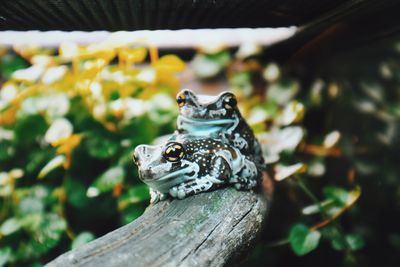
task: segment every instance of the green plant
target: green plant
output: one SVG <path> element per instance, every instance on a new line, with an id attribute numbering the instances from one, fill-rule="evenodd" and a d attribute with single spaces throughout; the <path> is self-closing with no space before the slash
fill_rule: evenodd
<path id="1" fill-rule="evenodd" d="M 0 104 L 0 265 L 36 266 L 50 260 L 60 253 L 79 246 L 93 239 L 135 219 L 144 211 L 149 199 L 148 188 L 138 180 L 136 169 L 131 161 L 131 155 L 136 145 L 143 143 L 151 143 L 156 137 L 173 131 L 176 112 L 174 97 L 180 86 L 175 74 L 184 69 L 185 65 L 178 57 L 169 55 L 158 58 L 156 49 L 150 48 L 151 65 L 135 66 L 145 60 L 148 49 L 133 46 L 115 47 L 63 45 L 59 52 L 39 49 L 18 49 L 19 56 L 8 51 L 6 57 L 11 57 L 13 62 L 27 61 L 32 65 L 27 68 L 17 70 L 10 75 L 9 68 L 3 68 L 2 76 L 11 78 L 2 85 Z"/>
<path id="2" fill-rule="evenodd" d="M 224 50 L 205 50 L 197 55 L 192 66 L 200 79 L 226 78 L 231 89 L 238 95 L 240 108 L 262 144 L 264 155 L 277 183 L 273 204 L 265 233 L 246 265 L 289 265 L 376 266 L 383 259 L 390 259 L 393 266 L 400 260 L 394 253 L 400 250 L 399 220 L 396 216 L 399 190 L 397 161 L 399 140 L 399 72 L 397 46 L 382 45 L 374 49 L 334 58 L 318 69 L 309 69 L 310 77 L 273 62 L 264 62 L 256 55 L 261 51 L 254 45 L 254 51 L 234 55 Z M 158 136 L 172 132 L 177 111 L 173 98 L 180 85 L 176 75 L 186 65 L 175 56 L 158 57 L 155 49 L 151 49 L 150 64 L 140 64 L 147 56 L 147 50 L 141 47 L 106 47 L 99 45 L 84 47 L 63 45 L 58 54 L 53 51 L 38 49 L 16 50 L 23 58 L 15 62 L 27 62 L 34 66 L 11 75 L 11 79 L 2 85 L 0 103 L 0 264 L 27 265 L 44 263 L 63 252 L 81 245 L 139 216 L 148 203 L 148 188 L 138 181 L 136 170 L 131 163 L 130 154 L 137 144 L 153 142 Z M 379 56 L 365 57 L 379 51 Z M 44 77 L 60 77 L 55 81 Z M 7 57 L 17 57 L 8 51 Z"/>
<path id="3" fill-rule="evenodd" d="M 293 68 L 272 62 L 262 62 L 257 55 L 259 51 L 255 50 L 244 58 L 238 53 L 223 70 L 232 88 L 240 97 L 239 104 L 262 144 L 265 158 L 274 170 L 277 183 L 275 197 L 265 235 L 251 258 L 244 265 L 262 266 L 267 263 L 272 266 L 294 264 L 301 266 L 328 264 L 335 266 L 374 266 L 387 256 L 394 265 L 399 261 L 398 257 L 393 257 L 394 251 L 398 251 L 398 231 L 392 227 L 399 219 L 392 213 L 399 210 L 395 206 L 398 187 L 396 158 L 398 145 L 399 115 L 396 107 L 399 100 L 398 72 L 396 40 L 390 40 L 371 47 L 327 57 L 313 67 L 301 64 L 299 73 Z M 298 256 L 312 255 L 300 259 L 287 253 L 288 247 Z"/>

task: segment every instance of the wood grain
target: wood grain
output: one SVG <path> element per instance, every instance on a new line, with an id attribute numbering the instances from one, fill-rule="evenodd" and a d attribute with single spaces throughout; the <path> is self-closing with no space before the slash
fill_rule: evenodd
<path id="1" fill-rule="evenodd" d="M 148 267 L 167 266 L 223 266 L 236 260 L 249 250 L 261 229 L 267 213 L 272 193 L 272 184 L 267 175 L 264 175 L 264 188 L 267 183 L 267 192 L 260 192 L 238 191 L 232 188 L 226 188 L 207 193 L 200 194 L 183 200 L 164 201 L 149 207 L 145 213 L 135 221 L 116 230 L 75 250 L 65 253 L 46 265 L 48 267 L 75 266 L 144 266 Z"/>

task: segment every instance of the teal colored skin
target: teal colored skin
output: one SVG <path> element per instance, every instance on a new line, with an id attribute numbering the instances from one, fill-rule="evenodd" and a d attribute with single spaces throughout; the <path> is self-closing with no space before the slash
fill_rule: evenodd
<path id="1" fill-rule="evenodd" d="M 260 144 L 256 139 L 252 130 L 243 118 L 237 106 L 236 96 L 229 92 L 224 92 L 219 95 L 214 97 L 197 95 L 190 90 L 186 89 L 177 94 L 177 101 L 180 111 L 177 121 L 177 134 L 174 136 L 185 135 L 195 138 L 209 138 L 219 139 L 228 144 L 240 150 L 242 154 L 253 159 L 259 168 L 264 168 L 265 166 Z"/>
<path id="2" fill-rule="evenodd" d="M 249 158 L 244 155 L 236 148 L 217 140 L 209 138 L 201 139 L 188 139 L 183 136 L 177 136 L 175 141 L 167 143 L 163 145 L 152 146 L 148 145 L 140 145 L 135 150 L 133 159 L 138 166 L 140 179 L 151 187 L 152 202 L 156 202 L 164 199 L 169 195 L 175 198 L 181 199 L 202 192 L 209 191 L 227 184 L 233 184 L 238 189 L 243 189 L 247 190 L 255 187 L 260 179 L 260 173 L 256 166 Z"/>

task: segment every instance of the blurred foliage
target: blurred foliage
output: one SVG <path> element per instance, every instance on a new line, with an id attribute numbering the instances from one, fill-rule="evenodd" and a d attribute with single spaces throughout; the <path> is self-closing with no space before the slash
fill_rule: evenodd
<path id="1" fill-rule="evenodd" d="M 235 54 L 223 49 L 202 49 L 194 56 L 189 69 L 200 80 L 225 79 L 239 99 L 239 107 L 262 144 L 265 160 L 273 171 L 276 184 L 275 196 L 265 233 L 250 258 L 242 266 L 320 265 L 329 266 L 374 266 L 387 259 L 388 266 L 398 266 L 400 245 L 399 218 L 393 216 L 399 209 L 399 191 L 397 159 L 399 140 L 400 101 L 399 51 L 398 47 L 385 44 L 373 49 L 342 54 L 306 71 L 261 60 L 261 48 L 252 44 L 243 44 Z M 91 45 L 87 47 L 65 44 L 57 51 L 33 48 L 14 48 L 15 53 L 3 51 L 1 67 L 3 77 L 8 79 L 0 89 L 0 248 L 0 264 L 35 266 L 48 261 L 69 249 L 78 247 L 109 231 L 138 217 L 146 207 L 149 197 L 147 187 L 138 180 L 130 158 L 135 145 L 152 142 L 159 136 L 173 131 L 177 110 L 173 97 L 180 86 L 177 74 L 185 69 L 185 65 L 177 56 L 169 55 L 158 58 L 157 50 L 134 46 Z M 143 63 L 150 58 L 150 64 Z"/>
<path id="2" fill-rule="evenodd" d="M 185 68 L 185 63 L 173 54 L 159 57 L 156 49 L 133 45 L 115 47 L 99 44 L 84 47 L 71 44 L 63 44 L 58 51 L 31 47 L 15 47 L 13 51 L 2 50 L 0 70 L 3 78 L 7 79 L 2 85 L 0 94 L 0 267 L 8 263 L 12 266 L 37 266 L 72 248 L 78 247 L 138 217 L 144 211 L 149 199 L 148 188 L 137 180 L 137 173 L 131 162 L 131 153 L 138 144 L 152 142 L 155 137 L 174 131 L 177 112 L 174 98 L 181 85 L 176 75 Z M 143 62 L 150 59 L 150 64 Z"/>
<path id="3" fill-rule="evenodd" d="M 338 50 L 334 54 L 317 55 L 309 61 L 294 62 L 284 65 L 265 61 L 260 55 L 260 48 L 255 45 L 247 44 L 242 45 L 227 65 L 223 66 L 215 59 L 215 64 L 221 67 L 218 72 L 207 77 L 199 75 L 201 79 L 212 79 L 217 75 L 228 80 L 232 90 L 240 97 L 239 104 L 262 144 L 265 158 L 274 171 L 274 177 L 277 182 L 274 200 L 265 232 L 251 257 L 242 266 L 319 266 L 376 266 L 384 262 L 386 267 L 400 265 L 399 248 L 399 200 L 400 184 L 398 180 L 399 171 L 397 160 L 399 155 L 400 133 L 400 83 L 399 68 L 400 52 L 397 40 L 388 40 L 355 50 L 350 49 Z M 207 58 L 219 57 L 221 50 L 208 53 Z M 208 63 L 192 65 L 196 69 L 207 68 Z M 199 69 L 196 73 L 205 73 Z"/>

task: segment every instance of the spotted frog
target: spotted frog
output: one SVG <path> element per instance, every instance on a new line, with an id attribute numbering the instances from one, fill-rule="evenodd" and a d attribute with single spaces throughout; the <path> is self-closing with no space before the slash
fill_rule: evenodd
<path id="1" fill-rule="evenodd" d="M 235 95 L 229 92 L 224 92 L 217 96 L 209 96 L 197 95 L 190 90 L 184 88 L 177 96 L 176 100 L 180 110 L 177 122 L 177 133 L 192 136 L 196 138 L 209 137 L 216 139 L 220 139 L 224 142 L 240 150 L 241 154 L 251 157 L 258 166 L 264 167 L 264 160 L 262 154 L 261 147 L 254 135 L 252 130 L 243 118 L 237 106 L 237 101 Z"/>
<path id="2" fill-rule="evenodd" d="M 162 145 L 141 145 L 135 148 L 133 159 L 139 169 L 139 178 L 151 187 L 152 202 L 165 199 L 169 195 L 175 198 L 181 199 L 202 192 L 209 191 L 215 188 L 228 184 L 233 184 L 238 189 L 250 189 L 256 186 L 260 178 L 260 173 L 253 161 L 241 153 L 239 149 L 235 147 L 218 140 L 210 138 L 200 139 L 189 139 L 179 136 L 174 141 L 170 141 Z"/>

